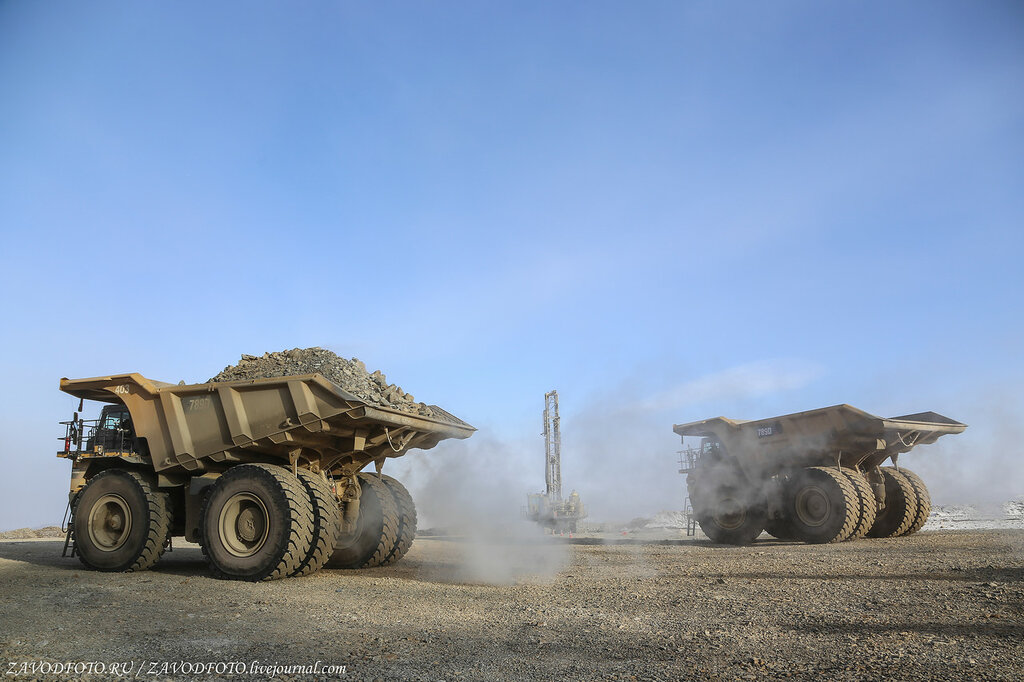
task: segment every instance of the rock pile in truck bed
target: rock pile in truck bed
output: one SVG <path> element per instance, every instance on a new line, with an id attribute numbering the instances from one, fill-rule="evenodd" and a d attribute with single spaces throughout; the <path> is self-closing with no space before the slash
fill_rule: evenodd
<path id="1" fill-rule="evenodd" d="M 368 372 L 363 362 L 355 358 L 345 359 L 328 350 L 316 347 L 264 353 L 261 357 L 243 354 L 238 364 L 229 366 L 207 381 L 218 382 L 309 374 L 320 374 L 366 403 L 386 407 L 429 417 L 443 416 L 426 404 L 415 401 L 414 397 L 396 385 L 388 383 L 385 375 L 379 371 Z"/>

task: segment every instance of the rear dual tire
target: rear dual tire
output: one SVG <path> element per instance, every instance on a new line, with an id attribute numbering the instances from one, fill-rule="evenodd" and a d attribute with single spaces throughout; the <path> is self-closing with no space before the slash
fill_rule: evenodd
<path id="1" fill-rule="evenodd" d="M 853 532 L 847 539 L 854 540 L 864 538 L 874 523 L 877 516 L 878 506 L 876 498 L 869 482 L 860 471 L 850 468 L 843 468 L 842 472 L 847 476 L 857 492 L 859 513 Z"/>
<path id="2" fill-rule="evenodd" d="M 408 552 L 414 540 L 417 526 L 417 514 L 414 501 L 409 492 L 396 478 L 381 474 L 380 477 L 391 493 L 395 502 L 398 522 L 394 547 L 380 565 L 389 565 L 398 561 Z M 575 533 L 575 524 L 571 531 Z"/>
<path id="3" fill-rule="evenodd" d="M 341 517 L 336 495 L 331 485 L 324 476 L 299 468 L 297 475 L 305 490 L 310 501 L 313 517 L 313 538 L 306 556 L 291 576 L 296 577 L 307 575 L 319 570 L 330 558 L 341 535 Z"/>
<path id="4" fill-rule="evenodd" d="M 313 506 L 306 489 L 297 477 L 283 467 L 267 464 L 246 464 L 232 467 L 219 477 L 206 498 L 201 519 L 201 546 L 211 565 L 213 571 L 218 577 L 251 581 L 271 580 L 295 575 L 309 565 L 315 530 Z"/>
<path id="5" fill-rule="evenodd" d="M 883 479 L 885 494 L 885 503 L 882 509 L 878 512 L 875 522 L 867 533 L 867 537 L 878 538 L 895 537 L 909 533 L 918 516 L 918 503 L 917 494 L 912 483 L 902 472 L 887 467 L 879 469 Z"/>
<path id="6" fill-rule="evenodd" d="M 365 568 L 383 565 L 393 554 L 398 540 L 401 518 L 394 493 L 381 476 L 364 472 L 356 476 L 361 489 L 359 500 L 359 511 L 354 532 L 340 538 L 327 565 L 333 568 Z M 416 529 L 412 526 L 413 535 Z"/>
<path id="7" fill-rule="evenodd" d="M 931 508 L 930 494 L 920 477 L 906 469 L 896 469 L 891 466 L 878 469 L 883 477 L 885 489 L 885 506 L 879 513 L 875 523 L 867 534 L 870 537 L 895 537 L 913 534 L 921 529 L 929 517 Z"/>
<path id="8" fill-rule="evenodd" d="M 860 499 L 854 484 L 844 472 L 836 468 L 822 467 L 808 467 L 795 472 L 786 484 L 784 495 L 784 516 L 791 526 L 795 539 L 814 544 L 835 543 L 848 539 L 854 532 L 860 513 Z"/>
<path id="9" fill-rule="evenodd" d="M 922 479 L 916 473 L 904 468 L 897 470 L 907 481 L 914 490 L 916 497 L 916 505 L 914 519 L 906 531 L 901 535 L 910 535 L 919 531 L 927 521 L 931 510 L 931 501 L 930 494 Z"/>

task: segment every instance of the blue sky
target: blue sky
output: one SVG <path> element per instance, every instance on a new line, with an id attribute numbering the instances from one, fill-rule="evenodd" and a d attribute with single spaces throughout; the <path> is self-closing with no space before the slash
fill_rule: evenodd
<path id="1" fill-rule="evenodd" d="M 56 523 L 65 502 L 68 463 L 54 458 L 57 426 L 77 405 L 56 389 L 57 379 L 134 370 L 161 381 L 203 381 L 244 354 L 317 344 L 381 369 L 417 397 L 443 406 L 481 428 L 472 440 L 409 456 L 396 467 L 414 486 L 444 472 L 507 492 L 508 504 L 543 484 L 539 417 L 546 389 L 562 395 L 566 478 L 600 516 L 637 515 L 682 504 L 671 424 L 717 415 L 756 418 L 843 402 L 886 415 L 933 409 L 972 424 L 964 435 L 915 454 L 941 502 L 1024 494 L 1019 425 L 1024 421 L 1021 235 L 1024 201 L 1024 12 L 1015 2 L 778 3 L 140 3 L 0 2 L 0 177 L 1 283 L 6 294 L 0 364 L 8 390 L 0 397 L 0 528 Z M 427 483 L 417 497 L 430 514 Z"/>

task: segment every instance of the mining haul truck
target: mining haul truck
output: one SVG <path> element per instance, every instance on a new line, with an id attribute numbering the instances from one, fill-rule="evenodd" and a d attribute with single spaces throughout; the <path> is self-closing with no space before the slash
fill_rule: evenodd
<path id="1" fill-rule="evenodd" d="M 942 435 L 961 433 L 966 425 L 930 411 L 885 419 L 844 404 L 825 408 L 755 421 L 732 420 L 722 417 L 673 426 L 675 432 L 684 438 L 699 439 L 699 445 L 683 450 L 689 498 L 698 524 L 711 541 L 729 544 L 749 544 L 765 531 L 776 538 L 814 543 L 827 543 L 867 537 L 892 537 L 914 533 L 922 527 L 930 513 L 930 494 L 919 476 L 897 464 L 898 457 L 918 445 L 934 443 Z M 893 466 L 881 466 L 889 459 Z"/>
<path id="2" fill-rule="evenodd" d="M 344 569 L 392 564 L 408 551 L 416 531 L 416 510 L 411 496 L 400 482 L 380 472 L 385 461 L 415 448 L 428 449 L 447 438 L 469 438 L 474 428 L 436 406 L 430 406 L 431 417 L 368 404 L 318 374 L 176 386 L 133 374 L 60 381 L 60 389 L 82 400 L 106 402 L 97 421 L 75 417 L 66 423 L 61 457 L 71 459 L 70 519 L 64 547 L 90 568 L 106 571 L 144 570 L 154 565 L 176 535 L 198 544 L 218 577 L 255 581 L 306 575 L 325 565 Z M 375 472 L 362 471 L 372 462 Z"/>

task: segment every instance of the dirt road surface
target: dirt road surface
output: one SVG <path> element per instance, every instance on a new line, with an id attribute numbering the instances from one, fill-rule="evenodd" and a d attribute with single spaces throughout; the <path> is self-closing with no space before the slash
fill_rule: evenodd
<path id="1" fill-rule="evenodd" d="M 76 560 L 61 559 L 59 540 L 0 541 L 0 661 L 8 679 L 108 679 L 115 661 L 139 679 L 267 679 L 266 665 L 320 666 L 320 672 L 278 672 L 277 679 L 411 680 L 730 679 L 1024 679 L 1024 530 L 924 532 L 912 537 L 814 546 L 765 540 L 744 548 L 713 546 L 705 540 L 632 539 L 612 545 L 593 538 L 484 545 L 456 539 L 418 538 L 407 559 L 391 567 L 357 571 L 324 570 L 307 578 L 256 584 L 212 580 L 195 545 L 177 545 L 154 570 L 135 574 L 105 574 L 84 570 Z M 39 674 L 43 663 L 54 666 L 78 663 L 107 665 L 105 673 Z M 195 674 L 197 664 L 233 663 L 235 674 Z M 345 666 L 344 673 L 322 674 L 326 666 Z"/>

